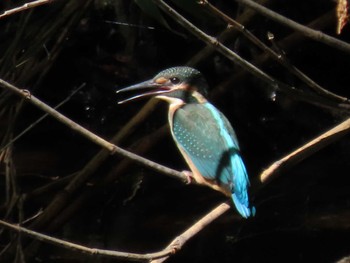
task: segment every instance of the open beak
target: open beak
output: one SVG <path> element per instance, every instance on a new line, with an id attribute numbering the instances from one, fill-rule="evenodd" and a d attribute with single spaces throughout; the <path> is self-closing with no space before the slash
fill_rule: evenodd
<path id="1" fill-rule="evenodd" d="M 118 93 L 132 91 L 144 90 L 148 90 L 147 92 L 133 96 L 127 99 L 118 102 L 118 104 L 122 104 L 133 100 L 138 99 L 145 97 L 152 96 L 165 93 L 171 91 L 171 88 L 164 83 L 160 84 L 153 81 L 153 80 L 149 80 L 121 89 L 115 92 Z"/>

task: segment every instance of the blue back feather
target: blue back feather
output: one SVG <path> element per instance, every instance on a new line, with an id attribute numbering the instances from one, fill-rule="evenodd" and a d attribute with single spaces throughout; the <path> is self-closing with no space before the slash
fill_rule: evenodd
<path id="1" fill-rule="evenodd" d="M 219 111 L 210 103 L 202 104 L 187 104 L 178 109 L 174 114 L 173 121 L 173 128 L 172 133 L 177 145 L 183 149 L 205 179 L 217 181 L 220 186 L 228 190 L 232 193 L 232 199 L 239 213 L 246 218 L 253 214 L 249 206 L 249 201 L 247 191 L 249 183 L 247 172 L 239 152 L 238 142 L 235 134 L 230 124 L 224 115 Z"/>

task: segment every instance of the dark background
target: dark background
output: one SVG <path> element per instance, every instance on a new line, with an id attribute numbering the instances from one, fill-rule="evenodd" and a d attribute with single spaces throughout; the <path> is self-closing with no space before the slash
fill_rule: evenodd
<path id="1" fill-rule="evenodd" d="M 92 247 L 142 253 L 158 251 L 226 198 L 205 187 L 188 185 L 133 163 L 126 163 L 116 155 L 107 157 L 79 188 L 68 195 L 66 204 L 45 224 L 39 227 L 34 224 L 41 216 L 31 218 L 50 204 L 55 196 L 66 194 L 65 187 L 101 149 L 49 116 L 7 148 L 3 147 L 44 113 L 5 90 L 0 89 L 0 156 L 7 149 L 7 158 L 0 157 L 1 218 L 10 222 L 22 222 L 28 228 Z M 0 78 L 26 89 L 50 105 L 55 106 L 80 85 L 86 85 L 58 110 L 91 131 L 108 140 L 118 133 L 146 102 L 140 101 L 118 106 L 117 89 L 151 78 L 159 71 L 171 66 L 187 65 L 206 45 L 161 12 L 149 1 L 65 1 L 61 0 L 0 19 Z M 250 197 L 258 212 L 254 218 L 247 220 L 240 218 L 234 209 L 224 214 L 187 243 L 169 262 L 333 262 L 350 255 L 350 216 L 349 137 L 345 136 L 297 165 L 285 171 Z M 348 101 L 341 104 L 323 96 L 318 104 L 276 90 L 216 52 L 212 52 L 209 56 L 202 56 L 194 66 L 202 72 L 210 84 L 209 98 L 230 120 L 238 136 L 242 152 L 250 177 L 253 181 L 272 163 L 348 117 Z M 245 22 L 246 28 L 268 45 L 267 32 L 273 33 L 277 44 L 290 62 L 326 89 L 345 97 L 349 97 L 349 54 L 307 38 L 256 13 Z M 187 169 L 166 128 L 160 129 L 167 122 L 166 105 L 161 102 L 150 115 L 117 145 L 132 151 L 142 151 L 141 155 L 177 170 Z M 116 260 L 85 255 L 42 243 L 35 247 L 30 239 L 4 229 L 0 234 L 0 262 L 120 262 Z M 269 8 L 302 24 L 306 25 L 328 13 L 318 29 L 345 41 L 349 41 L 349 26 L 345 27 L 341 35 L 336 35 L 335 1 L 305 1 L 285 0 L 281 1 L 264 1 Z M 309 94 L 315 93 L 287 69 L 269 59 L 259 64 L 255 63 L 264 53 L 241 34 L 235 34 L 223 43 L 278 80 Z M 216 36 L 226 28 L 226 24 L 191 1 L 169 1 L 181 14 L 210 35 Z M 210 1 L 217 7 L 233 18 L 239 17 L 247 10 L 232 1 Z M 0 4 L 2 11 L 21 5 L 25 1 L 12 1 Z M 128 24 L 114 24 L 109 21 Z"/>

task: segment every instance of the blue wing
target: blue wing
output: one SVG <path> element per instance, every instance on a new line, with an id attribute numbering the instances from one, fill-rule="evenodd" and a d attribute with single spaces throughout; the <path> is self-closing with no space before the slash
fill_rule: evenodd
<path id="1" fill-rule="evenodd" d="M 249 182 L 246 169 L 239 152 L 239 148 L 235 133 L 225 116 L 210 103 L 202 104 L 187 104 L 176 110 L 173 117 L 173 128 L 172 133 L 177 144 L 188 156 L 197 168 L 203 177 L 209 180 L 214 180 L 223 188 L 229 190 L 232 194 L 232 198 L 239 213 L 244 217 L 249 217 L 252 211 L 250 210 L 247 189 Z"/>

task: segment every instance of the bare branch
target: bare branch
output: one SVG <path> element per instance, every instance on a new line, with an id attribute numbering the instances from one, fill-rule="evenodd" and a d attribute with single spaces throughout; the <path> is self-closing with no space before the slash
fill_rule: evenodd
<path id="1" fill-rule="evenodd" d="M 350 118 L 345 121 L 312 140 L 296 150 L 279 160 L 274 163 L 268 168 L 260 175 L 260 182 L 264 183 L 273 176 L 275 176 L 288 167 L 294 166 L 296 164 L 321 149 L 348 133 L 350 130 Z"/>
<path id="2" fill-rule="evenodd" d="M 26 90 L 20 89 L 9 83 L 1 79 L 0 80 L 0 85 L 12 91 L 23 98 L 27 99 L 30 102 L 62 123 L 74 130 L 78 132 L 82 135 L 87 138 L 91 141 L 110 151 L 112 154 L 116 153 L 122 156 L 138 162 L 159 172 L 172 176 L 185 182 L 187 182 L 187 177 L 182 173 L 159 164 L 137 155 L 121 148 L 105 140 L 86 129 L 81 126 L 60 113 L 31 94 Z"/>
<path id="3" fill-rule="evenodd" d="M 176 251 L 180 250 L 185 243 L 191 238 L 201 231 L 202 230 L 209 224 L 215 220 L 231 208 L 230 207 L 227 203 L 222 203 L 211 211 L 209 213 L 199 220 L 193 225 L 183 233 L 174 239 L 165 249 L 166 250 L 171 249 L 175 249 L 175 252 Z M 150 262 L 154 263 L 160 263 L 165 261 L 169 256 L 166 256 Z"/>
<path id="4" fill-rule="evenodd" d="M 190 59 L 187 63 L 187 65 L 192 66 L 194 66 L 202 61 L 214 52 L 216 50 L 211 46 L 207 45 Z M 236 37 L 238 32 L 236 29 L 235 31 L 233 27 L 228 27 L 223 30 L 217 37 L 219 41 L 223 43 L 228 39 L 232 39 Z M 236 20 L 237 21 L 242 24 L 248 24 L 252 19 L 256 12 L 250 9 L 245 9 L 247 10 L 243 10 L 242 14 L 239 15 Z M 268 0 L 256 0 L 261 4 L 266 4 L 270 1 Z M 201 3 L 200 0 L 199 3 Z"/>
<path id="5" fill-rule="evenodd" d="M 16 13 L 32 8 L 46 4 L 47 4 L 53 1 L 54 0 L 39 0 L 35 1 L 23 4 L 22 6 L 14 8 L 13 9 L 7 10 L 0 14 L 0 19 L 5 18 L 3 17 L 9 16 Z"/>
<path id="6" fill-rule="evenodd" d="M 159 252 L 143 254 L 124 252 L 112 250 L 107 250 L 95 248 L 91 248 L 81 245 L 60 239 L 53 237 L 27 229 L 18 225 L 11 224 L 7 222 L 0 220 L 0 225 L 1 225 L 7 228 L 18 232 L 23 233 L 31 237 L 47 243 L 49 243 L 68 249 L 73 250 L 92 255 L 101 256 L 106 256 L 116 258 L 126 259 L 134 261 L 146 261 L 163 257 L 167 256 L 174 253 L 174 249 L 170 248 L 169 249 L 165 249 Z"/>
<path id="7" fill-rule="evenodd" d="M 350 44 L 347 43 L 336 38 L 330 36 L 319 31 L 314 30 L 298 23 L 279 14 L 253 1 L 249 0 L 235 0 L 238 2 L 253 9 L 263 15 L 294 30 L 299 32 L 305 36 L 317 41 L 321 42 L 334 48 L 341 50 L 345 52 L 350 53 Z"/>
<path id="8" fill-rule="evenodd" d="M 160 165 L 137 155 L 124 150 L 106 141 L 94 134 L 90 132 L 61 114 L 42 102 L 27 91 L 18 89 L 18 88 L 0 79 L 0 85 L 11 90 L 22 97 L 25 98 L 38 107 L 66 125 L 70 128 L 75 130 L 102 147 L 112 153 L 116 152 L 121 155 L 130 159 L 138 162 L 160 172 L 173 176 L 184 181 L 187 179 L 183 174 L 176 171 Z M 164 256 L 170 255 L 174 248 L 179 249 L 191 238 L 201 231 L 210 223 L 229 209 L 229 205 L 224 203 L 213 210 L 197 222 L 181 235 L 174 239 L 165 250 L 157 253 L 163 253 L 167 252 L 169 254 L 161 254 Z M 218 49 L 223 54 L 234 60 L 246 69 L 248 69 L 261 78 L 274 86 L 278 85 L 276 81 L 272 78 L 240 57 L 215 39 L 207 35 L 192 25 L 193 32 L 206 41 L 206 43 Z M 297 151 L 292 153 L 296 153 L 290 158 L 282 159 L 283 168 L 292 166 L 301 160 L 298 155 L 303 159 L 310 155 L 317 150 L 323 147 L 347 132 L 348 128 L 344 129 L 329 135 L 329 139 L 326 135 L 324 141 L 322 138 L 317 142 L 305 145 Z M 69 248 L 82 250 L 87 253 L 94 254 L 98 254 L 108 250 L 93 249 L 67 242 L 74 245 Z M 83 176 L 76 176 L 68 187 L 74 190 L 74 184 L 78 181 L 84 180 Z M 266 178 L 271 179 L 279 170 L 274 169 Z M 34 237 L 40 239 L 45 235 L 37 233 Z M 182 24 L 188 26 L 188 21 L 181 18 Z M 14 230 L 25 233 L 24 228 Z M 168 11 L 173 15 L 174 10 L 170 9 Z M 125 129 L 126 134 L 131 126 Z M 53 243 L 60 240 L 54 238 Z M 165 258 L 160 261 L 153 262 L 163 262 Z M 29 230 L 26 234 L 31 235 Z M 116 257 L 123 257 L 122 254 Z M 159 3 L 164 1 L 157 0 Z M 135 256 L 140 254 L 131 254 Z M 53 202 L 57 201 L 56 197 Z M 310 150 L 306 149 L 310 146 Z M 125 252 L 117 252 L 120 253 L 127 253 Z M 266 182 L 262 180 L 263 184 Z M 62 202 L 59 204 L 62 206 Z M 155 253 L 150 254 L 154 255 Z"/>
<path id="9" fill-rule="evenodd" d="M 263 51 L 267 53 L 270 57 L 292 72 L 296 76 L 310 87 L 316 92 L 339 102 L 347 102 L 348 98 L 340 96 L 329 91 L 325 89 L 318 84 L 290 63 L 283 54 L 277 52 L 273 50 L 265 44 L 259 39 L 255 36 L 241 24 L 237 21 L 233 19 L 211 4 L 206 0 L 201 0 L 199 3 L 205 7 L 208 10 L 223 20 L 231 26 L 232 26 L 244 35 L 248 39 Z M 268 39 L 272 42 L 273 39 Z"/>
<path id="10" fill-rule="evenodd" d="M 64 187 L 65 195 L 56 195 L 54 199 L 46 206 L 43 216 L 40 217 L 31 224 L 31 227 L 38 229 L 49 223 L 46 227 L 52 229 L 54 224 L 62 218 L 62 209 L 69 210 L 67 207 L 72 206 L 72 201 L 69 196 L 72 194 L 84 184 L 88 179 L 98 168 L 101 164 L 109 155 L 107 150 L 103 148 L 92 158 L 86 164 L 74 177 L 69 179 L 69 183 Z M 112 143 L 119 144 L 126 135 L 140 123 L 154 108 L 157 104 L 155 100 L 151 100 L 125 125 L 123 127 L 111 140 Z M 103 181 L 109 180 L 109 184 L 115 180 L 109 177 L 117 178 L 121 173 L 115 171 L 112 176 L 106 176 Z M 124 162 L 130 163 L 129 158 L 121 162 L 117 167 L 123 166 Z M 137 155 L 142 155 L 142 150 L 140 153 L 139 149 L 132 149 Z M 148 144 L 143 143 L 143 147 Z M 79 198 L 83 197 L 79 194 Z M 77 207 L 73 210 L 76 211 Z"/>
<path id="11" fill-rule="evenodd" d="M 140 160 L 139 158 L 146 160 L 146 162 L 141 161 L 141 163 L 145 164 L 150 162 L 153 166 L 152 162 L 137 155 L 128 152 L 106 141 L 82 127 L 72 121 L 32 95 L 26 90 L 21 90 L 1 79 L 0 80 L 0 85 L 11 90 L 22 97 L 28 99 L 33 104 L 57 119 L 71 128 L 77 131 L 89 139 L 105 148 L 114 150 L 113 146 L 119 148 L 119 150 L 114 152 L 124 151 L 128 153 L 122 156 L 128 157 L 129 155 L 136 157 L 131 160 Z M 184 243 L 199 232 L 207 225 L 228 210 L 230 205 L 223 203 L 197 222 L 185 232 L 174 240 L 168 247 L 157 254 L 156 253 L 146 254 L 148 258 L 147 259 L 159 257 L 173 253 L 173 249 L 174 243 L 176 248 L 180 248 Z M 53 243 L 67 248 L 79 250 L 86 253 L 119 257 L 126 257 L 134 259 L 140 255 L 136 254 L 121 252 L 117 252 L 105 250 L 93 249 L 47 236 L 30 230 L 9 224 L 0 220 L 0 224 L 17 231 L 22 232 L 43 241 Z M 160 171 L 164 171 L 164 167 L 158 164 L 155 164 L 160 167 Z M 181 179 L 184 174 L 174 171 L 180 175 Z M 170 169 L 165 166 L 165 170 Z M 145 259 L 144 257 L 139 259 Z"/>
<path id="12" fill-rule="evenodd" d="M 350 255 L 349 255 L 347 256 L 346 256 L 336 261 L 336 263 L 349 263 L 350 261 Z"/>
<path id="13" fill-rule="evenodd" d="M 212 46 L 219 52 L 225 56 L 245 69 L 252 73 L 256 76 L 269 84 L 274 87 L 278 87 L 279 84 L 270 76 L 244 59 L 221 43 L 217 39 L 213 37 L 208 35 L 190 22 L 181 15 L 162 0 L 153 0 L 159 7 L 187 30 L 207 44 Z"/>
<path id="14" fill-rule="evenodd" d="M 159 7 L 187 30 L 207 44 L 210 45 L 227 58 L 240 66 L 244 69 L 251 73 L 268 84 L 270 88 L 283 92 L 289 95 L 294 98 L 301 100 L 320 107 L 327 108 L 332 108 L 336 107 L 339 111 L 339 109 L 346 111 L 349 109 L 349 104 L 345 102 L 346 103 L 335 103 L 333 100 L 331 101 L 314 93 L 307 93 L 294 87 L 290 86 L 275 79 L 244 59 L 221 43 L 216 39 L 208 35 L 190 22 L 177 12 L 171 7 L 162 0 L 152 0 L 157 3 Z"/>
<path id="15" fill-rule="evenodd" d="M 17 141 L 19 139 L 25 134 L 33 128 L 48 116 L 50 115 L 47 113 L 32 123 L 25 129 L 12 139 L 5 145 L 1 148 L 0 149 L 0 153 L 6 148 L 10 145 Z M 81 85 L 76 89 L 66 98 L 64 100 L 54 107 L 54 109 L 57 109 L 63 105 L 71 99 L 72 97 L 73 96 L 87 84 L 85 83 L 84 83 Z"/>

